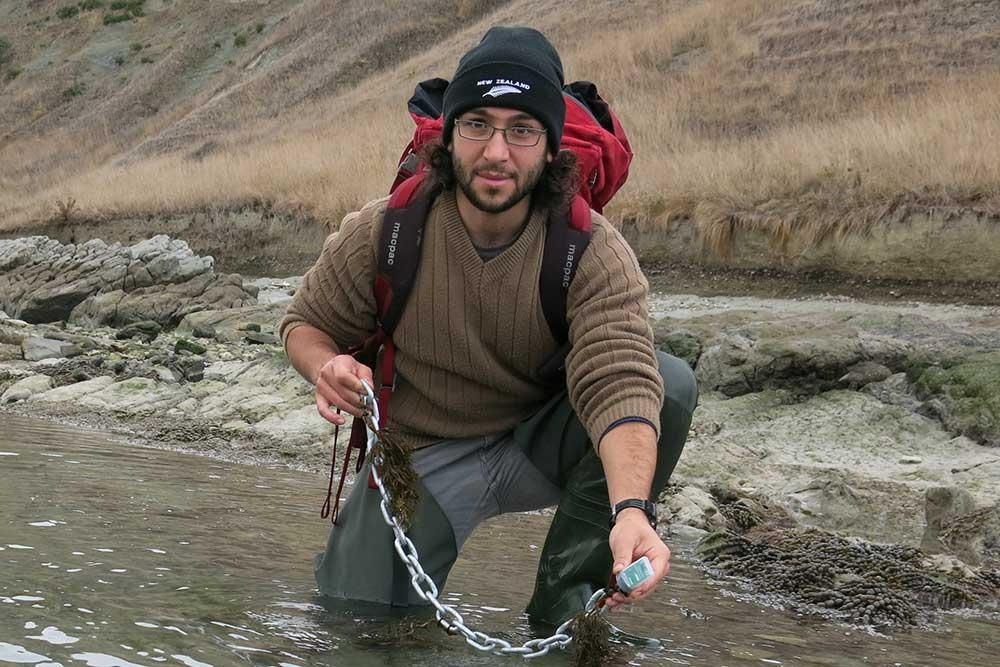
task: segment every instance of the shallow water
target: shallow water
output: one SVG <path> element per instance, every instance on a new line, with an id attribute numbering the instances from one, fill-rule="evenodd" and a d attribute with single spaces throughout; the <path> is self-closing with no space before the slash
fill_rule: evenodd
<path id="1" fill-rule="evenodd" d="M 387 616 L 380 608 L 346 604 L 324 609 L 315 593 L 310 558 L 323 546 L 328 524 L 317 515 L 327 483 L 322 476 L 273 467 L 252 467 L 163 451 L 132 447 L 101 433 L 0 414 L 0 663 L 104 667 L 163 664 L 202 665 L 454 665 L 519 664 L 521 659 L 483 655 L 437 629 L 425 614 Z M 845 627 L 757 605 L 740 594 L 735 584 L 712 582 L 691 564 L 690 545 L 676 544 L 670 579 L 643 605 L 610 616 L 621 630 L 658 640 L 658 645 L 623 644 L 621 665 L 994 665 L 1000 644 L 1000 622 L 949 615 L 942 618 L 941 629 L 878 637 Z M 549 519 L 534 515 L 512 515 L 488 522 L 468 542 L 444 593 L 474 627 L 519 643 L 533 636 L 521 612 L 532 588 L 535 564 Z M 534 664 L 569 664 L 565 653 L 556 652 Z"/>

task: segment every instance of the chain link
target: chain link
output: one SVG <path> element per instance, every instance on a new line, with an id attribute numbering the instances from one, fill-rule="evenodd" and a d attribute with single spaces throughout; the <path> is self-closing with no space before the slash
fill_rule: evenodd
<path id="1" fill-rule="evenodd" d="M 454 606 L 440 602 L 438 589 L 432 578 L 422 569 L 416 547 L 405 534 L 401 526 L 389 509 L 390 497 L 383 483 L 380 472 L 383 461 L 380 453 L 375 447 L 378 441 L 379 417 L 379 407 L 372 388 L 362 380 L 366 393 L 367 414 L 365 420 L 368 432 L 368 450 L 373 451 L 371 473 L 381 497 L 380 508 L 384 521 L 393 530 L 395 550 L 411 575 L 411 585 L 420 598 L 436 608 L 436 620 L 448 633 L 462 635 L 467 644 L 478 650 L 499 655 L 520 655 L 527 659 L 545 656 L 552 647 L 565 649 L 572 642 L 571 629 L 576 617 L 570 618 L 557 628 L 551 637 L 531 639 L 518 647 L 507 641 L 470 628 L 466 625 L 463 617 Z M 605 589 L 600 589 L 589 599 L 584 612 L 593 612 L 608 595 Z"/>

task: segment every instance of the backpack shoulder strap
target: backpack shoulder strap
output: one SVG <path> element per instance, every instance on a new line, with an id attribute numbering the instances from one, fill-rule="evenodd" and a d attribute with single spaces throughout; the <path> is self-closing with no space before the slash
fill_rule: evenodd
<path id="1" fill-rule="evenodd" d="M 539 375 L 546 379 L 555 379 L 563 369 L 563 364 L 568 348 L 568 326 L 566 315 L 568 291 L 577 270 L 580 260 L 588 246 L 592 235 L 590 208 L 582 197 L 576 196 L 567 215 L 553 217 L 549 222 L 545 241 L 539 285 L 540 297 L 543 313 L 553 336 L 562 348 L 539 369 Z"/>
<path id="2" fill-rule="evenodd" d="M 424 179 L 422 172 L 407 179 L 394 190 L 383 218 L 378 249 L 378 270 L 375 282 L 375 294 L 380 327 L 387 337 L 391 336 L 401 317 L 414 282 L 419 264 L 424 224 L 434 198 L 434 193 L 425 193 L 420 189 Z"/>

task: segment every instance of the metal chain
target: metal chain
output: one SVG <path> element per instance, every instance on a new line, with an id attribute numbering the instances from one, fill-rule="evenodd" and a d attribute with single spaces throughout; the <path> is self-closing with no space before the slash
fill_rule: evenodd
<path id="1" fill-rule="evenodd" d="M 560 625 L 552 636 L 530 640 L 518 647 L 503 639 L 469 628 L 455 607 L 441 602 L 436 584 L 420 565 L 418 552 L 414 544 L 405 534 L 401 526 L 389 509 L 390 497 L 383 483 L 380 472 L 383 462 L 381 454 L 375 446 L 378 442 L 379 408 L 372 389 L 367 382 L 362 381 L 366 392 L 367 413 L 364 417 L 368 433 L 368 451 L 373 451 L 371 473 L 381 497 L 380 507 L 384 522 L 394 531 L 394 548 L 410 574 L 412 587 L 419 597 L 435 607 L 437 622 L 450 634 L 461 634 L 469 645 L 479 650 L 499 655 L 519 655 L 525 658 L 534 658 L 546 655 L 552 647 L 565 648 L 573 641 L 569 630 L 576 620 L 573 616 Z M 605 588 L 594 593 L 585 607 L 585 613 L 598 612 L 600 602 L 609 595 Z"/>

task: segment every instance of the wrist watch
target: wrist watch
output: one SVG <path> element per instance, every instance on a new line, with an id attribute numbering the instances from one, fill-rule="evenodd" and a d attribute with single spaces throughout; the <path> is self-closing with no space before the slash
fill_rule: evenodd
<path id="1" fill-rule="evenodd" d="M 656 504 L 648 499 L 643 499 L 632 498 L 623 500 L 613 506 L 611 510 L 610 527 L 614 527 L 618 513 L 627 508 L 634 508 L 641 509 L 646 515 L 651 526 L 655 529 L 657 525 Z"/>

